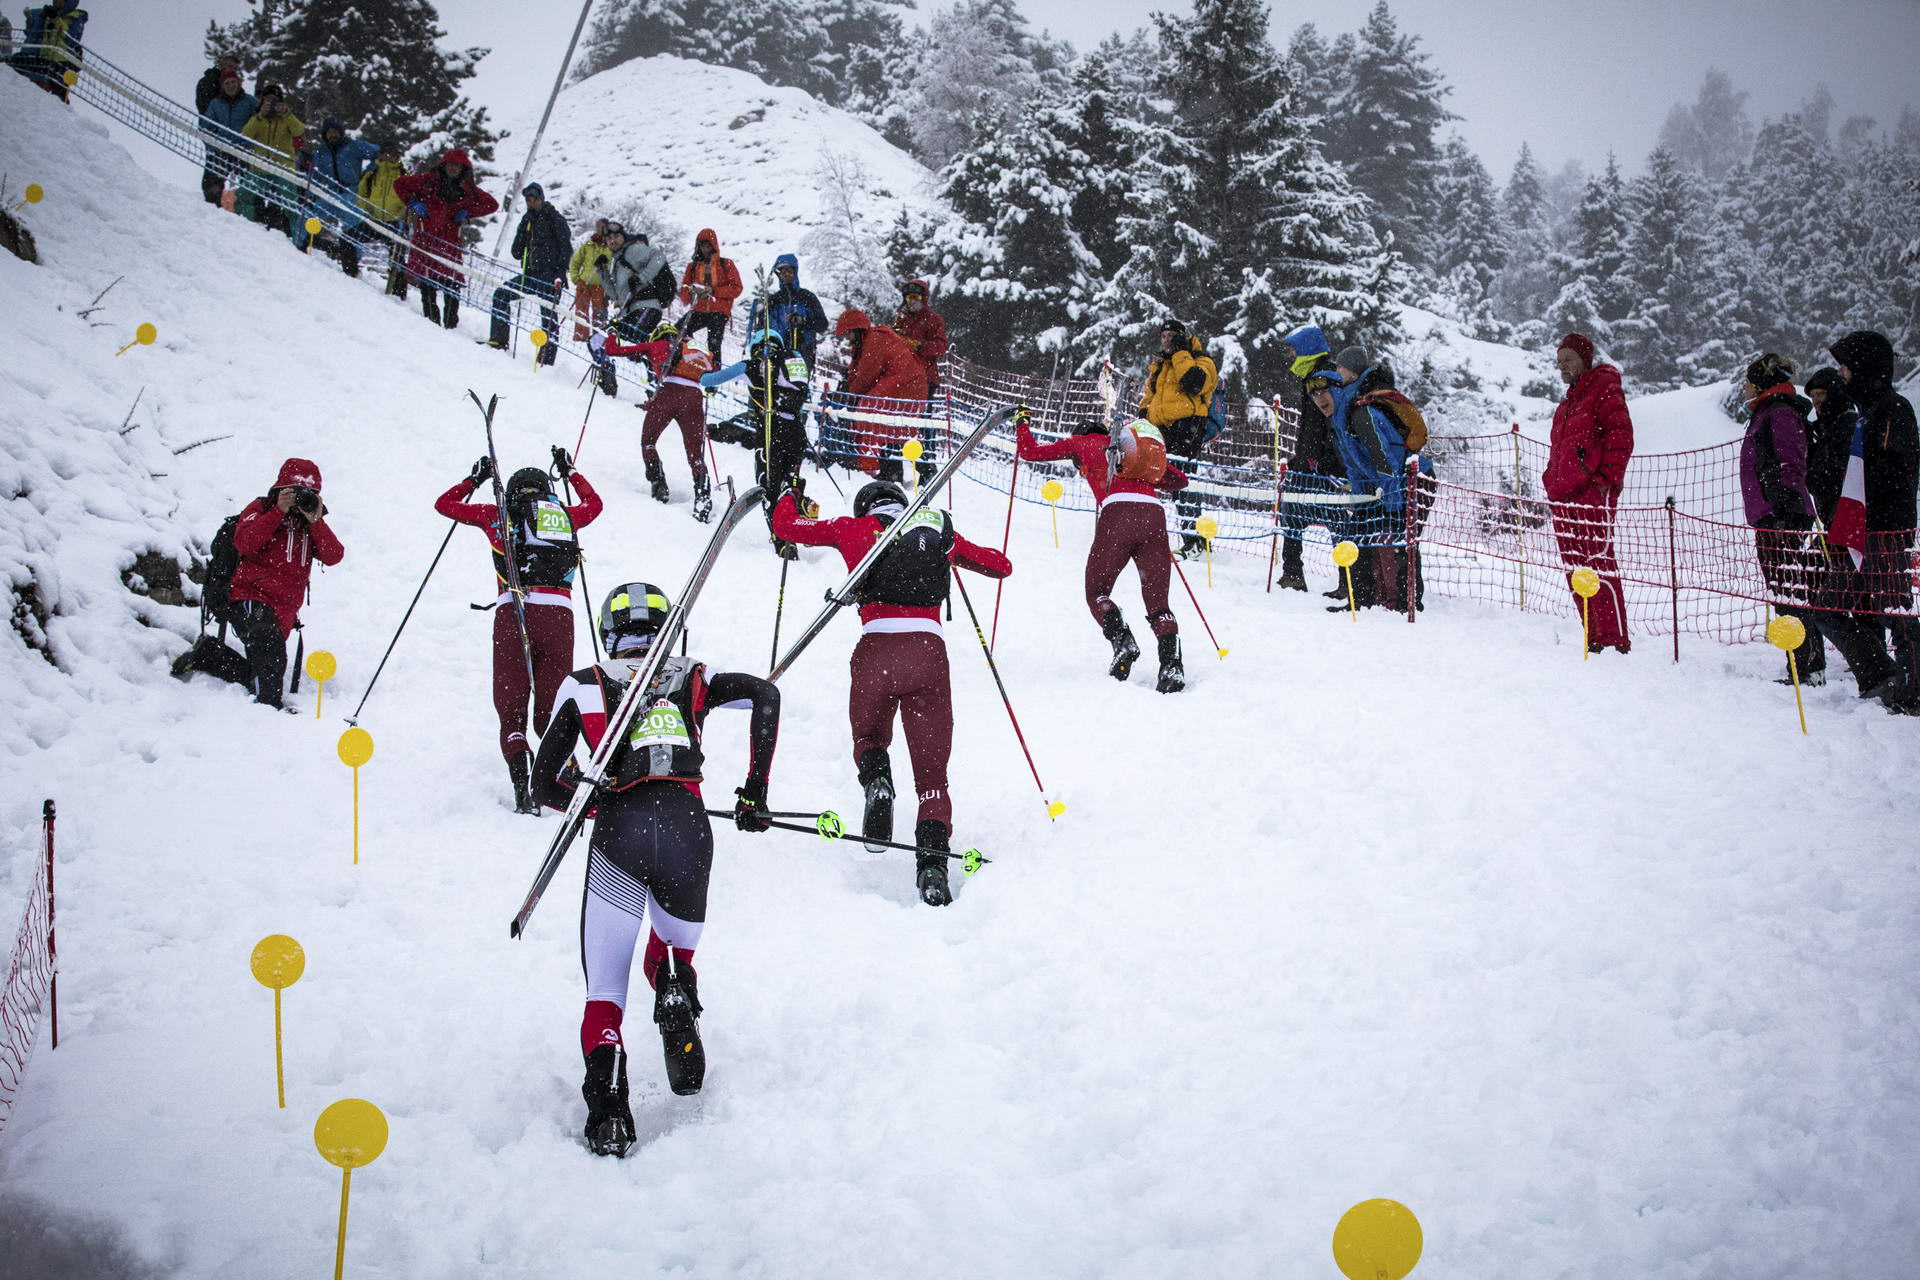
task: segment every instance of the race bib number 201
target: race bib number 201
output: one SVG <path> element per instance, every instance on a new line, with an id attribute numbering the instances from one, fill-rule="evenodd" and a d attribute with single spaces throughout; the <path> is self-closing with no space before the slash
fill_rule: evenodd
<path id="1" fill-rule="evenodd" d="M 565 508 L 556 503 L 541 502 L 535 507 L 534 533 L 537 538 L 549 542 L 573 541 L 574 536 L 573 526 Z"/>

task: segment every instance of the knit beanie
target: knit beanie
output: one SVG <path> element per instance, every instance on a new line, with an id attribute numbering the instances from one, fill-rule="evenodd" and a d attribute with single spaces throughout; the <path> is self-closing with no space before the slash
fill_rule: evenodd
<path id="1" fill-rule="evenodd" d="M 1562 338 L 1556 350 L 1573 350 L 1589 369 L 1595 365 L 1595 348 L 1593 342 L 1584 335 L 1576 332 L 1570 332 Z"/>
<path id="2" fill-rule="evenodd" d="M 1338 367 L 1346 369 L 1357 375 L 1364 373 L 1372 365 L 1367 353 L 1362 347 L 1355 345 L 1341 350 L 1335 357 L 1335 363 Z"/>

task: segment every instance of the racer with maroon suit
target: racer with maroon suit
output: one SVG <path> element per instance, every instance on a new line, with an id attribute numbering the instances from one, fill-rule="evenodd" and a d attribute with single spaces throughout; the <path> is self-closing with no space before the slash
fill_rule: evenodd
<path id="1" fill-rule="evenodd" d="M 669 425 L 678 423 L 695 493 L 692 514 L 703 523 L 711 517 L 712 501 L 704 451 L 707 447 L 704 393 L 700 379 L 717 368 L 711 353 L 689 345 L 673 322 L 663 322 L 655 327 L 648 342 L 623 344 L 612 338 L 603 338 L 596 351 L 607 356 L 646 357 L 654 368 L 656 388 L 647 406 L 642 435 L 643 464 L 653 500 L 666 503 L 671 496 L 656 443 Z"/>
<path id="2" fill-rule="evenodd" d="M 857 588 L 863 632 L 852 653 L 849 704 L 854 759 L 867 801 L 862 833 L 871 840 L 891 840 L 894 790 L 888 753 L 896 710 L 902 721 L 918 797 L 916 883 L 923 902 L 936 907 L 952 902 L 947 870 L 952 814 L 947 775 L 953 721 L 948 659 L 940 621 L 941 606 L 948 596 L 950 564 L 998 579 L 1010 574 L 1013 566 L 1002 552 L 974 545 L 958 535 L 947 512 L 929 508 L 918 512 Z M 793 489 L 784 493 L 772 512 L 773 536 L 793 544 L 836 547 L 850 570 L 857 567 L 879 537 L 910 505 L 904 492 L 891 480 L 865 484 L 855 496 L 853 517 L 822 519 L 807 518 Z"/>
<path id="3" fill-rule="evenodd" d="M 778 733 L 780 691 L 761 677 L 739 672 L 709 673 L 703 663 L 670 655 L 656 674 L 626 740 L 607 764 L 608 780 L 595 801 L 579 935 L 587 989 L 580 1034 L 586 1068 L 582 1091 L 589 1110 L 584 1135 L 595 1154 L 622 1156 L 635 1140 L 621 1030 L 640 925 L 651 915 L 642 973 L 655 992 L 654 1019 L 660 1032 L 668 1084 L 677 1095 L 697 1094 L 703 1085 L 705 1061 L 696 1021 L 702 1010 L 692 960 L 704 927 L 714 842 L 700 790 L 703 773 L 702 735 L 706 717 L 716 707 L 751 706 L 749 767 L 746 782 L 737 792 L 734 821 L 743 831 L 767 831 L 766 787 Z M 570 674 L 561 686 L 551 726 L 543 735 L 533 770 L 541 803 L 565 811 L 579 782 L 574 750 L 596 751 L 625 687 L 645 662 L 671 607 L 664 593 L 648 583 L 628 583 L 611 591 L 598 618 L 607 658 Z"/>
<path id="4" fill-rule="evenodd" d="M 578 490 L 580 502 L 566 507 L 555 498 L 547 473 L 535 467 L 515 471 L 505 490 L 525 605 L 526 633 L 533 675 L 532 689 L 528 688 L 528 655 L 523 653 L 517 613 L 507 586 L 505 536 L 497 505 L 465 501 L 494 474 L 490 457 L 479 458 L 469 476 L 435 499 L 434 510 L 448 519 L 485 530 L 492 551 L 498 591 L 493 618 L 493 702 L 499 721 L 500 746 L 512 779 L 517 813 L 539 813 L 529 782 L 528 699 L 532 696 L 532 725 L 537 733 L 545 734 L 556 692 L 572 665 L 574 635 L 571 587 L 578 564 L 576 533 L 599 516 L 603 504 L 591 484 L 567 462 L 564 451 L 555 448 L 555 462 Z"/>
<path id="5" fill-rule="evenodd" d="M 1166 516 L 1157 494 L 1185 489 L 1189 479 L 1169 460 L 1157 481 L 1133 479 L 1115 472 L 1108 429 L 1095 420 L 1083 424 L 1071 435 L 1048 445 L 1037 442 L 1024 419 L 1019 421 L 1016 446 L 1019 459 L 1040 462 L 1070 459 L 1091 489 L 1099 509 L 1085 571 L 1085 597 L 1090 611 L 1114 650 L 1108 674 L 1125 682 L 1141 649 L 1110 594 L 1122 569 L 1131 561 L 1137 567 L 1148 624 L 1158 640 L 1160 668 L 1155 688 L 1164 694 L 1184 689 L 1184 674 L 1177 622 L 1168 605 L 1172 561 L 1167 541 Z"/>

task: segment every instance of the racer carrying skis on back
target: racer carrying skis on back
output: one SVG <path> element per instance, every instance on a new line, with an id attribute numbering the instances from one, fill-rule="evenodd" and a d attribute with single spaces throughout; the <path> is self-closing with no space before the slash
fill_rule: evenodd
<path id="1" fill-rule="evenodd" d="M 799 484 L 799 471 L 808 446 L 803 412 L 811 391 L 808 365 L 798 354 L 790 353 L 778 333 L 762 328 L 751 335 L 747 357 L 701 377 L 703 388 L 714 388 L 743 377 L 748 378 L 750 415 L 757 481 L 767 495 L 780 494 Z M 774 532 L 775 551 L 788 560 L 798 555 L 793 545 Z M 767 447 L 769 405 L 772 458 L 769 466 Z"/>
<path id="2" fill-rule="evenodd" d="M 602 511 L 602 501 L 583 475 L 572 469 L 563 449 L 554 448 L 554 464 L 578 488 L 579 502 L 569 507 L 557 501 L 547 472 L 529 466 L 514 472 L 505 489 L 509 520 L 503 521 L 497 504 L 466 501 L 495 474 L 491 457 L 480 457 L 467 477 L 442 494 L 433 505 L 438 515 L 485 530 L 492 551 L 498 592 L 493 611 L 493 700 L 499 723 L 500 746 L 512 780 L 517 813 L 539 813 L 529 781 L 528 700 L 532 697 L 532 724 L 536 733 L 545 734 L 556 692 L 572 664 L 574 633 L 571 587 L 578 565 L 577 530 L 591 523 Z M 512 545 L 523 592 L 527 645 L 523 651 L 519 616 L 508 588 L 507 546 Z M 529 659 L 532 667 L 532 688 L 528 682 Z"/>
<path id="3" fill-rule="evenodd" d="M 623 345 L 613 338 L 598 338 L 594 348 L 596 356 L 646 357 L 654 367 L 657 388 L 647 404 L 642 433 L 642 450 L 646 477 L 654 501 L 668 502 L 671 496 L 656 443 L 669 425 L 677 422 L 693 482 L 695 519 L 704 523 L 711 517 L 712 501 L 705 457 L 707 442 L 704 393 L 700 380 L 716 368 L 712 354 L 691 345 L 672 322 L 662 322 L 654 328 L 648 342 Z"/>
<path id="4" fill-rule="evenodd" d="M 692 960 L 705 924 L 714 835 L 701 798 L 703 726 L 714 707 L 751 706 L 749 776 L 736 793 L 735 822 L 744 831 L 768 830 L 766 788 L 778 731 L 781 693 L 770 681 L 742 672 L 709 673 L 703 663 L 668 657 L 649 689 L 626 743 L 613 756 L 595 807 L 579 935 L 587 989 L 580 1035 L 585 1064 L 586 1140 L 595 1154 L 623 1156 L 635 1139 L 621 1029 L 642 919 L 652 915 L 641 969 L 655 993 L 654 1016 L 662 1041 L 667 1079 L 675 1094 L 696 1094 L 703 1085 L 705 1062 L 697 1021 L 702 1009 Z M 572 761 L 576 745 L 595 750 L 626 683 L 643 663 L 671 608 L 660 588 L 636 581 L 613 589 L 598 615 L 606 660 L 570 674 L 561 688 L 551 727 L 543 737 L 533 772 L 542 803 L 564 811 L 581 779 Z"/>
<path id="5" fill-rule="evenodd" d="M 1120 428 L 1117 442 L 1102 423 L 1089 419 L 1072 435 L 1047 445 L 1037 442 L 1023 414 L 1017 421 L 1017 457 L 1036 463 L 1070 458 L 1093 493 L 1099 509 L 1085 570 L 1085 602 L 1114 650 L 1108 674 L 1125 682 L 1141 649 L 1110 594 L 1122 569 L 1131 561 L 1138 571 L 1147 621 L 1158 642 L 1160 666 L 1155 688 L 1165 694 L 1184 689 L 1184 673 L 1177 623 L 1168 605 L 1171 565 L 1165 513 L 1158 494 L 1184 489 L 1189 480 L 1167 457 L 1157 429 L 1141 420 Z"/>
<path id="6" fill-rule="evenodd" d="M 918 795 L 916 881 L 923 902 L 937 907 L 952 902 L 946 873 L 953 811 L 946 784 L 953 720 L 947 651 L 940 624 L 941 607 L 949 591 L 949 564 L 998 579 L 1010 575 L 1013 566 L 1002 552 L 974 545 L 958 535 L 947 512 L 931 508 L 919 510 L 857 588 L 863 632 L 852 653 L 849 704 L 854 760 L 865 795 L 864 837 L 891 840 L 894 791 L 888 753 L 897 709 L 903 725 Z M 904 491 L 892 481 L 873 481 L 856 493 L 852 517 L 820 520 L 805 517 L 795 490 L 783 494 L 771 515 L 775 537 L 803 545 L 836 547 L 850 570 L 856 568 L 878 538 L 910 506 Z"/>

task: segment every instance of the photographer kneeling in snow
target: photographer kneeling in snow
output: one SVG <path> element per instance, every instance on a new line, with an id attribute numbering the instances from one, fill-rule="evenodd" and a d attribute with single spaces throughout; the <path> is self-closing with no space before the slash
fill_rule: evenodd
<path id="1" fill-rule="evenodd" d="M 313 560 L 332 566 L 343 559 L 343 547 L 326 522 L 319 468 L 309 460 L 294 458 L 284 461 L 274 486 L 248 506 L 232 523 L 230 552 L 215 537 L 206 584 L 207 615 L 221 623 L 220 638 L 205 635 L 173 665 L 174 674 L 184 679 L 197 669 L 249 688 L 259 703 L 282 708 L 287 668 L 287 637 L 298 624 Z M 245 647 L 244 659 L 224 643 L 225 628 L 230 625 Z"/>

